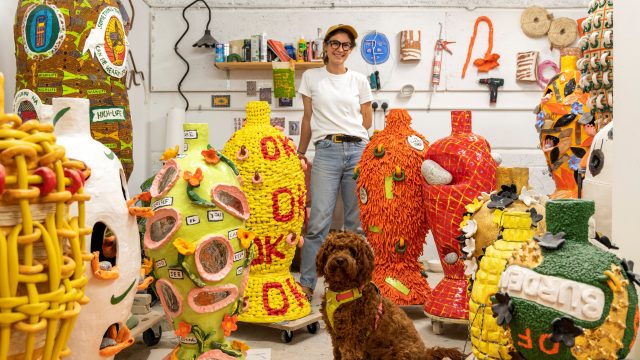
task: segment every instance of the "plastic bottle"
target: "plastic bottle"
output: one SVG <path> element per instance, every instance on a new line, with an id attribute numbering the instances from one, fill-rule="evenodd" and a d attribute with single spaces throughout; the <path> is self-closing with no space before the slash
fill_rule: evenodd
<path id="1" fill-rule="evenodd" d="M 317 32 L 317 38 L 313 41 L 312 46 L 312 60 L 322 60 L 323 56 L 323 46 L 324 40 L 322 36 L 322 29 L 318 27 Z"/>
<path id="2" fill-rule="evenodd" d="M 307 50 L 307 45 L 303 35 L 301 35 L 299 40 L 298 42 L 297 61 L 300 62 L 304 62 L 306 57 L 305 55 Z"/>

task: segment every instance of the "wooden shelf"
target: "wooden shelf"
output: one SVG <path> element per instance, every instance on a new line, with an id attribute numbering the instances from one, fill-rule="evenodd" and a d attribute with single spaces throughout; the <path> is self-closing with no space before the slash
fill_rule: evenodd
<path id="1" fill-rule="evenodd" d="M 268 62 L 215 62 L 215 67 L 222 70 L 268 70 L 272 69 L 272 63 Z M 304 70 L 314 68 L 318 68 L 324 66 L 324 62 L 295 62 L 295 70 Z"/>

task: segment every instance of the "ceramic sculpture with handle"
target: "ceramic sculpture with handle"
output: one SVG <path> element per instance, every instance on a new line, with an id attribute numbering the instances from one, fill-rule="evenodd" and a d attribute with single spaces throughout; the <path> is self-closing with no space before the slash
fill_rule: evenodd
<path id="1" fill-rule="evenodd" d="M 239 236 L 249 215 L 249 208 L 245 195 L 240 187 L 239 173 L 232 161 L 208 145 L 208 124 L 188 124 L 184 124 L 185 152 L 174 159 L 168 159 L 155 177 L 150 189 L 153 216 L 147 220 L 144 241 L 146 254 L 153 260 L 153 271 L 157 279 L 155 287 L 165 312 L 177 335 L 179 343 L 170 358 L 183 360 L 228 359 L 244 358 L 244 350 L 235 343 L 229 344 L 225 338 L 237 328 L 236 323 L 239 313 L 243 308 L 243 294 L 248 280 L 252 243 L 242 240 Z"/>
<path id="2" fill-rule="evenodd" d="M 487 140 L 471 132 L 471 111 L 451 111 L 451 135 L 432 143 L 427 152 L 427 158 L 422 166 L 422 173 L 426 180 L 426 203 L 427 221 L 434 238 L 444 273 L 444 277 L 433 290 L 431 299 L 425 303 L 424 309 L 427 314 L 440 318 L 455 319 L 468 319 L 468 307 L 467 280 L 464 273 L 464 263 L 457 238 L 460 234 L 459 225 L 463 218 L 466 204 L 472 203 L 482 192 L 491 192 L 495 186 L 496 164 L 491 154 L 490 146 Z"/>
<path id="3" fill-rule="evenodd" d="M 251 264 L 251 273 L 246 293 L 248 300 L 248 310 L 239 316 L 242 321 L 267 323 L 298 319 L 309 314 L 312 309 L 303 292 L 289 271 L 297 247 L 303 243 L 301 232 L 306 212 L 306 189 L 303 169 L 292 140 L 270 124 L 270 109 L 268 103 L 263 101 L 251 101 L 246 106 L 246 124 L 232 136 L 223 149 L 223 153 L 235 162 L 244 181 L 242 188 L 247 196 L 251 214 L 246 224 L 248 232 L 244 235 L 256 245 L 256 255 Z"/>
<path id="4" fill-rule="evenodd" d="M 635 286 L 640 284 L 640 276 L 634 272 L 633 263 L 619 258 L 615 255 L 590 243 L 588 237 L 588 222 L 594 211 L 594 202 L 585 200 L 560 199 L 546 202 L 547 232 L 520 248 L 509 261 L 509 265 L 501 276 L 498 293 L 492 298 L 492 309 L 498 323 L 509 329 L 505 335 L 511 335 L 514 348 L 511 354 L 514 359 L 625 359 L 637 334 L 639 321 L 638 300 Z"/>
<path id="5" fill-rule="evenodd" d="M 86 226 L 92 228 L 91 241 L 87 241 L 85 250 L 94 256 L 91 266 L 87 267 L 86 275 L 89 280 L 85 293 L 91 300 L 79 316 L 71 338 L 72 359 L 109 359 L 134 342 L 126 325 L 137 288 L 140 274 L 140 241 L 135 217 L 129 214 L 127 205 L 128 193 L 126 180 L 122 166 L 114 153 L 102 144 L 91 137 L 89 113 L 90 103 L 89 99 L 65 98 L 53 98 L 53 114 L 62 114 L 55 118 L 55 133 L 59 143 L 65 147 L 69 158 L 83 162 L 91 168 L 91 176 L 86 180 L 84 189 L 92 198 L 85 208 Z M 104 312 L 109 316 L 95 316 Z"/>
<path id="6" fill-rule="evenodd" d="M 410 127 L 411 117 L 405 109 L 392 109 L 387 116 L 385 129 L 374 135 L 364 150 L 356 172 L 361 222 L 368 241 L 374 249 L 376 255 L 373 281 L 383 295 L 400 305 L 424 304 L 431 295 L 431 289 L 426 280 L 422 266 L 417 259 L 422 254 L 427 230 L 427 215 L 424 210 L 425 182 L 420 172 L 421 164 L 425 160 L 429 143 L 418 133 Z"/>

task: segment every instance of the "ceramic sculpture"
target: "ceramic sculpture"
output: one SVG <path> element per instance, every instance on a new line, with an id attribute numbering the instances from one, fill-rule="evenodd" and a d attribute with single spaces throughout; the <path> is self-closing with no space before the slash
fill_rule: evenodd
<path id="1" fill-rule="evenodd" d="M 400 305 L 424 304 L 431 295 L 431 289 L 426 280 L 422 266 L 418 261 L 418 257 L 422 254 L 427 228 L 426 212 L 424 211 L 425 183 L 420 171 L 421 165 L 426 158 L 428 143 L 422 136 L 410 127 L 411 117 L 405 109 L 392 109 L 386 117 L 387 123 L 385 129 L 376 134 L 366 146 L 356 171 L 361 223 L 367 239 L 376 253 L 373 281 L 383 295 Z"/>
<path id="2" fill-rule="evenodd" d="M 543 93 L 540 105 L 536 109 L 537 118 L 536 127 L 540 134 L 540 145 L 546 158 L 550 173 L 556 185 L 556 189 L 550 198 L 578 198 L 580 193 L 580 160 L 585 157 L 595 133 L 595 124 L 586 107 L 587 95 L 576 85 L 580 80 L 580 73 L 576 68 L 576 55 L 573 49 L 562 49 L 568 54 L 561 57 L 561 72 L 552 78 Z"/>
<path id="3" fill-rule="evenodd" d="M 613 0 L 591 0 L 589 4 L 589 15 L 582 23 L 583 37 L 578 41 L 584 56 L 578 62 L 578 68 L 583 74 L 579 84 L 583 91 L 589 94 L 588 105 L 591 114 L 596 120 L 596 128 L 602 128 L 613 119 Z"/>
<path id="4" fill-rule="evenodd" d="M 248 278 L 252 244 L 240 236 L 244 223 L 249 216 L 249 209 L 246 198 L 240 187 L 239 174 L 233 162 L 208 145 L 208 124 L 184 124 L 186 152 L 178 158 L 168 159 L 155 177 L 150 190 L 154 215 L 147 220 L 144 241 L 146 253 L 153 261 L 153 272 L 157 279 L 155 287 L 167 317 L 173 325 L 179 342 L 170 359 L 191 360 L 245 358 L 240 347 L 229 345 L 225 338 L 236 329 L 238 314 L 243 308 L 243 294 Z"/>
<path id="5" fill-rule="evenodd" d="M 64 145 L 68 157 L 86 163 L 91 169 L 91 175 L 86 181 L 84 190 L 92 199 L 85 208 L 85 225 L 93 229 L 91 241 L 87 241 L 85 250 L 95 255 L 91 267 L 87 268 L 86 275 L 89 280 L 85 293 L 91 300 L 79 316 L 72 334 L 70 344 L 73 359 L 100 359 L 111 358 L 120 351 L 134 342 L 125 323 L 129 317 L 140 274 L 140 241 L 135 217 L 129 214 L 127 205 L 128 193 L 124 171 L 118 159 L 113 152 L 90 136 L 89 108 L 89 99 L 63 98 L 53 98 L 53 114 L 62 114 L 56 121 L 55 132 L 59 144 Z M 95 316 L 104 312 L 109 316 Z"/>
<path id="6" fill-rule="evenodd" d="M 25 121 L 42 116 L 39 108 L 41 104 L 51 104 L 52 99 L 58 97 L 69 97 L 86 98 L 91 101 L 90 110 L 91 129 L 93 137 L 115 152 L 122 163 L 128 177 L 133 170 L 132 128 L 125 77 L 127 69 L 128 49 L 127 31 L 119 7 L 119 0 L 51 0 L 19 1 L 14 29 L 17 71 L 16 79 L 15 111 Z"/>
<path id="7" fill-rule="evenodd" d="M 67 343 L 82 304 L 86 304 L 88 300 L 83 291 L 88 279 L 84 276 L 85 263 L 90 257 L 83 252 L 86 235 L 91 234 L 91 229 L 85 226 L 84 210 L 89 197 L 83 190 L 83 181 L 90 171 L 82 162 L 67 159 L 64 148 L 56 143 L 52 125 L 40 123 L 36 120 L 23 122 L 16 114 L 4 114 L 3 77 L 0 73 L 0 142 L 4 144 L 0 157 L 0 228 L 0 307 L 2 311 L 0 318 L 0 359 L 6 360 L 31 359 L 55 360 L 70 354 Z M 77 216 L 69 217 L 68 212 L 70 206 L 76 206 L 78 210 Z"/>
<path id="8" fill-rule="evenodd" d="M 244 181 L 243 190 L 247 196 L 251 213 L 246 225 L 249 232 L 246 236 L 256 244 L 256 255 L 251 264 L 251 273 L 246 293 L 249 304 L 248 310 L 240 315 L 240 320 L 248 322 L 277 322 L 302 318 L 310 313 L 310 305 L 303 292 L 289 271 L 295 253 L 296 245 L 301 246 L 303 242 L 301 232 L 306 212 L 306 189 L 303 169 L 292 140 L 270 124 L 270 109 L 268 103 L 263 101 L 248 102 L 246 109 L 246 124 L 232 136 L 223 149 L 223 153 L 235 162 Z"/>
<path id="9" fill-rule="evenodd" d="M 593 200 L 596 205 L 595 214 L 596 230 L 603 235 L 610 237 L 612 234 L 612 211 L 613 155 L 613 124 L 609 123 L 598 132 L 593 141 L 586 168 L 586 174 L 583 183 L 583 198 L 589 200 Z"/>
<path id="10" fill-rule="evenodd" d="M 633 262 L 628 262 L 590 243 L 588 237 L 588 222 L 594 211 L 594 203 L 590 201 L 569 199 L 547 201 L 546 210 L 548 232 L 523 246 L 510 260 L 508 266 L 501 276 L 499 291 L 492 300 L 492 307 L 498 323 L 508 328 L 504 335 L 512 338 L 514 349 L 511 355 L 515 359 L 625 359 L 637 334 L 639 317 L 637 295 L 634 285 L 640 283 L 639 275 L 633 273 Z"/>
<path id="11" fill-rule="evenodd" d="M 471 111 L 452 111 L 451 115 L 452 131 L 450 136 L 432 143 L 427 152 L 427 159 L 421 168 L 427 182 L 426 191 L 426 203 L 427 221 L 434 237 L 444 272 L 444 279 L 433 289 L 432 298 L 425 303 L 424 308 L 426 313 L 436 317 L 454 319 L 468 319 L 468 305 L 467 282 L 464 272 L 464 265 L 457 238 L 460 234 L 459 226 L 466 211 L 465 205 L 471 203 L 483 192 L 491 192 L 495 186 L 496 170 L 497 166 L 491 155 L 489 143 L 482 137 L 471 132 Z"/>
<path id="12" fill-rule="evenodd" d="M 459 238 L 465 258 L 465 271 L 471 284 L 469 307 L 470 333 L 473 353 L 476 359 L 510 359 L 511 338 L 502 336 L 504 331 L 496 322 L 492 315 L 490 296 L 497 292 L 500 276 L 512 254 L 529 241 L 533 241 L 533 236 L 540 236 L 547 230 L 544 218 L 546 197 L 536 193 L 528 187 L 528 168 L 507 168 L 499 167 L 496 174 L 498 191 L 488 194 L 484 194 L 477 200 L 466 206 L 467 213 L 460 226 L 463 235 Z"/>

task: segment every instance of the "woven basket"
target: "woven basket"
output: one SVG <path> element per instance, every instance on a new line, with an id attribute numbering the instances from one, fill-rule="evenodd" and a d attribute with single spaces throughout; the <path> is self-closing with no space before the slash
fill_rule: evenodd
<path id="1" fill-rule="evenodd" d="M 67 160 L 63 147 L 56 145 L 52 125 L 42 124 L 35 120 L 24 122 L 15 114 L 3 114 L 3 94 L 0 95 L 0 211 L 0 359 L 58 359 L 69 354 L 66 344 L 82 304 L 89 300 L 84 295 L 84 288 L 87 282 L 84 272 L 84 262 L 91 258 L 81 252 L 84 247 L 84 237 L 92 231 L 84 226 L 84 206 L 90 196 L 83 194 L 83 182 L 89 171 L 81 162 Z M 78 207 L 78 217 L 67 218 L 68 207 L 73 205 Z M 4 79 L 0 73 L 0 89 Z"/>

